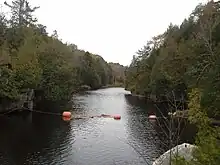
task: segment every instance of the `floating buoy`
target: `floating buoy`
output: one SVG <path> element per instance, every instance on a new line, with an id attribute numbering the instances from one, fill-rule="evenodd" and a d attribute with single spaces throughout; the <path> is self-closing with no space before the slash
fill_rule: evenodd
<path id="1" fill-rule="evenodd" d="M 70 121 L 72 119 L 69 117 L 64 117 L 64 116 L 61 118 L 65 121 Z"/>
<path id="2" fill-rule="evenodd" d="M 152 119 L 156 119 L 156 115 L 149 115 L 149 117 L 147 118 Z"/>
<path id="3" fill-rule="evenodd" d="M 65 111 L 64 111 L 62 115 L 63 117 L 67 118 L 71 118 L 71 112 Z"/>
<path id="4" fill-rule="evenodd" d="M 121 116 L 119 115 L 115 115 L 112 117 L 116 120 L 120 120 L 121 118 Z"/>

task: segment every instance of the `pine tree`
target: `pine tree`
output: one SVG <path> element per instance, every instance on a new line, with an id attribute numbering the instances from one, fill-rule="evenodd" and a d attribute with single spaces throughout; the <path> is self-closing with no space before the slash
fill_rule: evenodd
<path id="1" fill-rule="evenodd" d="M 33 18 L 33 12 L 39 8 L 40 7 L 31 7 L 28 1 L 26 0 L 14 0 L 11 5 L 6 2 L 6 1 L 3 3 L 11 9 L 12 16 L 11 20 L 11 24 L 14 26 L 27 26 L 36 22 L 37 22 L 37 19 L 35 18 Z"/>

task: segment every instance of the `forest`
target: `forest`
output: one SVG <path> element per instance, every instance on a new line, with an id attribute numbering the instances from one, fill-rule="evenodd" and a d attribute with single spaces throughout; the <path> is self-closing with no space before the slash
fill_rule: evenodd
<path id="1" fill-rule="evenodd" d="M 125 66 L 121 65 L 122 64 L 110 62 L 109 65 L 111 66 L 113 77 L 113 84 L 116 86 L 124 87 L 125 77 Z"/>
<path id="2" fill-rule="evenodd" d="M 115 83 L 114 78 L 115 72 L 113 72 L 111 66 L 99 55 L 90 53 L 90 52 L 78 49 L 76 44 L 64 43 L 60 40 L 56 30 L 54 30 L 53 34 L 49 35 L 44 25 L 38 23 L 37 18 L 33 17 L 34 12 L 40 7 L 32 7 L 27 0 L 15 0 L 10 4 L 6 1 L 2 4 L 4 8 L 10 8 L 10 15 L 9 19 L 3 11 L 0 14 L 0 73 L 1 77 L 0 82 L 0 94 L 1 100 L 17 100 L 24 89 L 33 89 L 42 94 L 44 99 L 54 101 L 65 100 L 69 100 L 74 92 L 78 92 L 84 88 L 89 89 L 97 89 L 103 86 L 112 85 Z"/>
<path id="3" fill-rule="evenodd" d="M 220 131 L 219 127 L 210 126 L 210 118 L 220 119 L 220 11 L 220 2 L 210 1 L 206 3 L 197 5 L 189 17 L 184 20 L 180 26 L 176 25 L 170 24 L 165 32 L 152 38 L 140 49 L 134 55 L 130 65 L 125 69 L 125 88 L 131 91 L 133 95 L 142 95 L 153 101 L 160 102 L 164 100 L 167 100 L 172 103 L 176 101 L 181 100 L 187 103 L 188 108 L 182 110 L 188 110 L 188 121 L 197 126 L 198 130 L 195 144 L 198 146 L 194 154 L 194 159 L 190 161 L 187 161 L 182 158 L 178 158 L 174 164 L 181 165 L 206 165 L 204 164 L 217 165 L 220 163 L 220 145 L 219 141 L 220 137 Z"/>
<path id="4" fill-rule="evenodd" d="M 194 164 L 199 165 L 206 164 L 219 165 L 219 155 L 220 151 L 219 144 L 220 132 L 218 128 L 213 128 L 209 126 L 209 117 L 220 119 L 220 14 L 220 2 L 211 1 L 206 4 L 199 4 L 186 20 L 179 26 L 171 24 L 164 33 L 154 37 L 141 49 L 133 57 L 131 64 L 126 68 L 118 64 L 112 63 L 108 63 L 99 55 L 91 53 L 87 51 L 78 49 L 77 45 L 72 43 L 64 43 L 60 40 L 56 29 L 51 36 L 48 33 L 45 26 L 39 23 L 33 14 L 40 7 L 32 7 L 27 0 L 15 0 L 10 3 L 6 1 L 2 5 L 10 9 L 10 18 L 8 18 L 4 12 L 0 12 L 0 101 L 7 100 L 18 100 L 22 92 L 26 89 L 33 89 L 41 92 L 44 99 L 54 101 L 65 100 L 69 100 L 73 93 L 83 90 L 82 88 L 95 89 L 110 85 L 123 86 L 134 94 L 141 95 L 148 97 L 155 97 L 159 100 L 167 98 L 183 99 L 189 101 L 189 120 L 198 126 L 198 136 L 196 144 L 200 147 L 196 153 L 194 162 L 182 162 L 182 164 Z"/>
<path id="5" fill-rule="evenodd" d="M 202 91 L 201 101 L 201 105 L 206 108 L 209 115 L 219 117 L 220 113 L 220 58 L 220 11 L 219 13 L 220 6 L 219 2 L 210 1 L 208 4 L 199 4 L 186 20 L 184 20 L 180 26 L 170 24 L 166 31 L 164 33 L 154 37 L 150 40 L 147 43 L 142 49 L 138 50 L 130 65 L 126 70 L 126 78 L 125 87 L 133 93 L 150 97 L 155 96 L 157 100 L 160 100 L 167 97 L 172 99 L 173 95 L 175 95 L 175 99 L 181 99 L 188 100 L 188 95 L 194 88 L 198 88 Z"/>

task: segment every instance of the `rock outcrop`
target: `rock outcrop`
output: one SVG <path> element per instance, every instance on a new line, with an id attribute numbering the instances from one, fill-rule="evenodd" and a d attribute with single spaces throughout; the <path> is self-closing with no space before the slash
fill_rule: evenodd
<path id="1" fill-rule="evenodd" d="M 163 154 L 157 159 L 153 162 L 153 165 L 170 165 L 170 161 L 174 158 L 176 157 L 174 156 L 178 156 L 183 157 L 187 160 L 191 160 L 193 158 L 192 155 L 193 150 L 197 147 L 194 145 L 193 145 L 186 143 L 184 143 L 175 147 L 170 150 L 169 150 Z M 171 160 L 170 159 L 170 152 L 171 154 Z"/>
<path id="2" fill-rule="evenodd" d="M 4 114 L 5 113 L 10 113 L 11 111 L 18 110 L 26 109 L 33 110 L 33 104 L 34 94 L 34 90 L 32 89 L 25 89 L 20 95 L 18 99 L 16 100 L 9 100 L 5 98 L 2 98 L 1 100 L 0 109 L 0 113 Z"/>

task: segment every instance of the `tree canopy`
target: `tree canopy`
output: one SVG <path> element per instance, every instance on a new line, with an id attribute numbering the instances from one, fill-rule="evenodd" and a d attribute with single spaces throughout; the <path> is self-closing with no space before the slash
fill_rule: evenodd
<path id="1" fill-rule="evenodd" d="M 179 98 L 183 96 L 186 97 L 188 92 L 195 87 L 202 89 L 202 97 L 201 104 L 208 109 L 209 115 L 213 116 L 214 115 L 220 114 L 220 106 L 219 102 L 220 96 L 219 74 L 220 70 L 219 55 L 220 48 L 219 46 L 220 40 L 219 35 L 220 21 L 219 2 L 210 1 L 206 5 L 199 4 L 191 14 L 188 19 L 185 19 L 180 26 L 170 24 L 166 31 L 163 34 L 153 37 L 142 49 L 138 50 L 130 65 L 126 70 L 125 76 L 126 74 L 125 86 L 134 93 L 148 96 L 149 95 L 155 95 L 160 98 L 166 95 L 167 96 L 174 92 L 176 97 Z"/>
<path id="2" fill-rule="evenodd" d="M 0 97 L 14 100 L 19 98 L 19 95 L 23 89 L 30 88 L 43 92 L 44 99 L 55 101 L 66 99 L 70 99 L 73 92 L 79 91 L 81 86 L 86 85 L 94 89 L 96 89 L 109 84 L 113 84 L 113 74 L 111 66 L 99 55 L 93 54 L 87 51 L 81 50 L 78 49 L 76 44 L 70 43 L 64 43 L 60 41 L 57 31 L 55 29 L 53 34 L 49 36 L 46 29 L 46 26 L 38 23 L 37 19 L 33 17 L 33 13 L 40 7 L 32 7 L 27 0 L 14 0 L 10 5 L 6 0 L 3 4 L 11 10 L 11 18 L 6 20 L 4 13 L 0 13 L 0 64 L 1 62 L 0 73 L 1 77 L 0 81 Z"/>
<path id="3" fill-rule="evenodd" d="M 209 1 L 205 4 L 199 4 L 190 15 L 189 18 L 184 20 L 180 26 L 170 24 L 166 31 L 160 35 L 154 37 L 141 49 L 137 51 L 125 73 L 125 87 L 133 93 L 148 96 L 155 96 L 160 100 L 164 98 L 174 99 L 173 101 L 183 98 L 188 102 L 189 116 L 188 120 L 199 128 L 196 141 L 197 148 L 193 155 L 195 159 L 187 162 L 181 158 L 174 164 L 181 165 L 196 165 L 209 164 L 216 165 L 220 163 L 219 155 L 220 151 L 219 143 L 220 133 L 219 128 L 214 128 L 210 126 L 210 118 L 220 119 L 220 48 L 220 2 Z"/>

